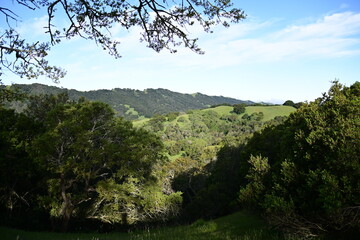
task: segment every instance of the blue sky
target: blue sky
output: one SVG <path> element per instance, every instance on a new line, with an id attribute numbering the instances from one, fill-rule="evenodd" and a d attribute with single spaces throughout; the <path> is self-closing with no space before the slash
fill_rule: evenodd
<path id="1" fill-rule="evenodd" d="M 119 49 L 123 58 L 115 59 L 97 47 L 95 43 L 78 38 L 63 42 L 52 49 L 48 58 L 52 64 L 61 66 L 67 70 L 67 76 L 56 85 L 47 79 L 28 80 L 19 78 L 9 73 L 3 76 L 3 83 L 31 83 L 35 82 L 67 88 L 86 90 L 122 88 L 142 89 L 151 88 L 164 88 L 174 91 L 185 93 L 199 92 L 210 95 L 219 95 L 247 100 L 281 103 L 286 100 L 301 101 L 312 101 L 328 90 L 332 81 L 336 79 L 348 86 L 360 80 L 360 0 L 296 0 L 292 1 L 278 0 L 269 1 L 261 0 L 233 1 L 249 15 L 244 21 L 227 29 L 217 26 L 212 34 L 203 33 L 196 27 L 189 29 L 192 35 L 200 38 L 199 44 L 206 53 L 200 56 L 182 47 L 175 55 L 165 52 L 157 53 L 145 47 L 145 43 L 139 43 L 138 28 L 128 31 L 115 27 L 112 35 L 122 42 Z M 18 24 L 18 31 L 31 40 L 45 39 L 43 26 L 46 22 L 45 13 L 40 11 L 35 14 L 23 8 L 14 8 L 24 20 Z"/>

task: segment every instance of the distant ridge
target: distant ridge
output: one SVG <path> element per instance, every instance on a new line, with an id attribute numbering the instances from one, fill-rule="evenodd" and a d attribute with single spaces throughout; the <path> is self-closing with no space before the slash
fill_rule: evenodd
<path id="1" fill-rule="evenodd" d="M 22 91 L 30 95 L 49 94 L 55 94 L 67 92 L 70 98 L 74 100 L 84 97 L 89 100 L 105 102 L 115 109 L 118 114 L 128 119 L 137 119 L 143 117 L 151 117 L 157 114 L 165 114 L 171 112 L 185 112 L 194 109 L 202 109 L 211 106 L 225 103 L 230 104 L 237 104 L 241 103 L 250 104 L 254 104 L 254 102 L 241 100 L 220 96 L 209 96 L 201 93 L 189 94 L 184 94 L 160 88 L 158 89 L 146 89 L 143 91 L 131 89 L 125 89 L 117 88 L 110 90 L 76 91 L 78 90 L 62 88 L 40 84 L 15 84 L 10 87 L 17 87 Z M 12 106 L 20 109 L 24 106 Z"/>

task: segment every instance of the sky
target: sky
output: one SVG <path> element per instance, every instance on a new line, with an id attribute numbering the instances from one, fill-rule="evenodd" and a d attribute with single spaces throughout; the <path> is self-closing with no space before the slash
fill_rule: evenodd
<path id="1" fill-rule="evenodd" d="M 46 78 L 26 80 L 7 72 L 2 76 L 3 83 L 39 83 L 84 91 L 101 89 L 128 88 L 142 90 L 149 88 L 163 88 L 182 93 L 200 93 L 261 102 L 282 103 L 286 100 L 301 101 L 312 101 L 328 90 L 335 79 L 348 87 L 360 79 L 360 0 L 256 0 L 233 0 L 235 6 L 244 10 L 247 15 L 245 20 L 228 28 L 217 26 L 212 34 L 204 33 L 198 28 L 189 29 L 191 36 L 199 37 L 199 46 L 206 52 L 203 56 L 181 47 L 175 55 L 165 51 L 158 53 L 146 48 L 146 44 L 139 41 L 140 36 L 137 28 L 129 31 L 114 27 L 112 34 L 120 42 L 119 51 L 122 57 L 117 59 L 109 55 L 93 42 L 77 38 L 55 45 L 49 53 L 49 63 L 65 68 L 68 74 L 57 84 Z M 8 1 L 6 6 L 22 17 L 22 21 L 16 24 L 18 31 L 28 39 L 34 41 L 47 38 L 44 28 L 46 22 L 46 11 L 34 12 L 12 4 L 13 1 Z M 4 28 L 5 20 L 0 18 L 0 31 Z"/>

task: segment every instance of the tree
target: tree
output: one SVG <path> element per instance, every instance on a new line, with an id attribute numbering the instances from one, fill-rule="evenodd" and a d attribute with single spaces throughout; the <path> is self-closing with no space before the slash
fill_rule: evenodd
<path id="1" fill-rule="evenodd" d="M 231 0 L 208 0 L 204 1 L 192 0 L 180 1 L 160 0 L 140 0 L 136 1 L 102 0 L 98 1 L 94 0 L 15 0 L 14 3 L 34 11 L 43 8 L 47 9 L 47 24 L 45 28 L 50 40 L 45 42 L 28 43 L 13 27 L 14 23 L 21 17 L 11 9 L 0 6 L 0 10 L 8 27 L 2 34 L 0 40 L 0 58 L 1 64 L 0 73 L 7 69 L 22 77 L 33 78 L 44 75 L 53 80 L 57 81 L 66 74 L 63 69 L 49 65 L 46 57 L 52 45 L 60 43 L 65 38 L 69 39 L 77 36 L 93 40 L 104 49 L 116 58 L 121 57 L 117 50 L 118 41 L 112 39 L 110 32 L 111 28 L 119 25 L 126 29 L 137 27 L 142 28 L 141 40 L 147 42 L 147 47 L 151 48 L 158 52 L 165 48 L 174 53 L 177 47 L 182 44 L 197 53 L 204 53 L 197 44 L 197 39 L 190 38 L 187 27 L 197 24 L 201 26 L 205 32 L 210 32 L 214 25 L 221 24 L 227 28 L 230 23 L 237 23 L 246 17 L 241 9 L 233 8 Z M 67 25 L 61 26 L 55 26 L 55 20 L 58 16 L 58 10 L 65 12 Z"/>
<path id="2" fill-rule="evenodd" d="M 5 220 L 8 224 L 17 224 L 25 226 L 36 224 L 34 221 L 29 221 L 29 219 L 34 218 L 37 194 L 41 186 L 40 182 L 42 174 L 40 169 L 36 168 L 36 163 L 32 160 L 26 150 L 32 139 L 37 133 L 38 129 L 34 121 L 23 114 L 20 114 L 11 109 L 5 109 L 0 106 L 0 210 L 0 216 L 1 220 Z"/>
<path id="3" fill-rule="evenodd" d="M 288 100 L 284 102 L 283 105 L 286 106 L 295 106 L 295 104 L 292 100 Z"/>
<path id="4" fill-rule="evenodd" d="M 268 163 L 268 159 L 260 156 L 254 157 L 252 154 L 248 162 L 251 166 L 248 173 L 245 177 L 249 183 L 245 187 L 240 189 L 239 194 L 239 198 L 243 205 L 247 205 L 249 207 L 258 204 L 259 201 L 262 201 L 259 198 L 265 190 L 263 179 L 269 170 L 270 167 Z"/>
<path id="5" fill-rule="evenodd" d="M 234 107 L 233 112 L 237 114 L 241 114 L 245 112 L 245 109 L 246 105 L 244 104 L 236 104 L 232 107 Z"/>
<path id="6" fill-rule="evenodd" d="M 40 98 L 32 98 L 37 102 L 29 104 L 28 116 L 34 116 L 34 112 L 44 117 L 36 120 L 41 123 L 44 129 L 31 143 L 30 152 L 32 157 L 46 173 L 46 182 L 47 194 L 39 196 L 41 205 L 46 207 L 52 218 L 60 222 L 63 230 L 67 230 L 70 219 L 75 218 L 81 219 L 91 218 L 110 223 L 132 223 L 140 220 L 145 221 L 146 217 L 166 218 L 176 212 L 176 207 L 181 201 L 180 193 L 167 195 L 163 194 L 161 187 L 154 172 L 157 165 L 164 162 L 162 143 L 156 136 L 140 129 L 133 128 L 131 123 L 120 118 L 116 118 L 112 109 L 104 103 L 81 100 L 77 102 L 70 102 L 62 95 L 55 97 L 44 96 Z M 150 188 L 154 190 L 156 197 L 150 194 Z M 44 108 L 48 111 L 38 111 Z M 145 215 L 144 211 L 148 211 Z"/>
<path id="7" fill-rule="evenodd" d="M 16 88 L 10 88 L 9 86 L 5 86 L 1 85 L 1 79 L 0 82 L 0 108 L 7 104 L 8 103 L 14 101 L 22 101 L 26 98 L 26 94 L 24 93 L 19 89 L 15 87 Z"/>

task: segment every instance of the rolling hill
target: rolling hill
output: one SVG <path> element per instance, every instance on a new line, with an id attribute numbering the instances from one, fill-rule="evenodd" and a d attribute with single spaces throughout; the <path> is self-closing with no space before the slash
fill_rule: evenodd
<path id="1" fill-rule="evenodd" d="M 61 88 L 39 84 L 33 84 L 29 85 L 21 84 L 13 84 L 11 88 L 17 88 L 23 92 L 31 95 L 46 94 L 55 94 L 67 92 L 70 98 L 74 100 L 84 97 L 90 100 L 99 101 L 109 104 L 112 108 L 116 110 L 118 114 L 130 120 L 137 119 L 144 117 L 151 117 L 157 114 L 165 114 L 171 112 L 185 112 L 189 110 L 206 108 L 212 105 L 216 105 L 225 103 L 230 104 L 237 104 L 241 103 L 252 104 L 255 102 L 241 100 L 220 96 L 210 96 L 199 93 L 193 94 L 184 94 L 164 89 L 146 89 L 143 91 L 131 89 L 123 89 L 117 88 L 110 90 L 78 91 L 77 90 Z M 20 109 L 24 107 L 20 102 L 12 105 L 13 108 Z"/>
<path id="2" fill-rule="evenodd" d="M 161 138 L 165 145 L 169 157 L 173 160 L 182 157 L 189 157 L 200 162 L 208 162 L 216 158 L 217 152 L 224 144 L 231 145 L 237 145 L 238 143 L 245 142 L 253 133 L 262 129 L 266 126 L 279 123 L 297 109 L 290 106 L 247 106 L 244 113 L 240 114 L 234 114 L 232 106 L 219 106 L 210 108 L 198 110 L 192 110 L 185 113 L 172 113 L 164 115 L 157 115 L 151 118 L 142 119 L 133 121 L 134 126 L 138 128 L 144 128 L 155 133 Z"/>

